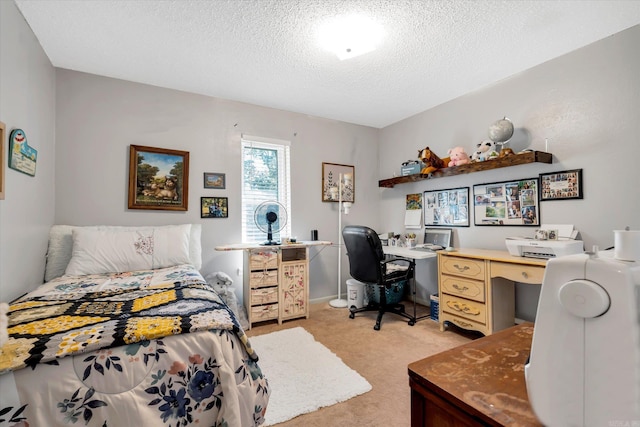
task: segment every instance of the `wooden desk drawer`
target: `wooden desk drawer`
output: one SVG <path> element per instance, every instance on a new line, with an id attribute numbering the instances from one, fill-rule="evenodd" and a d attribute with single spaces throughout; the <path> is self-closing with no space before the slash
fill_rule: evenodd
<path id="1" fill-rule="evenodd" d="M 278 270 L 269 270 L 265 271 L 254 271 L 250 273 L 250 288 L 257 288 L 269 286 L 274 286 L 278 284 Z"/>
<path id="2" fill-rule="evenodd" d="M 483 260 L 464 258 L 453 256 L 443 256 L 441 264 L 441 274 L 449 274 L 466 277 L 479 280 L 484 280 L 485 264 Z"/>
<path id="3" fill-rule="evenodd" d="M 266 251 L 251 252 L 249 263 L 250 270 L 271 269 L 276 269 L 278 266 L 278 252 L 271 250 L 264 250 Z"/>
<path id="4" fill-rule="evenodd" d="M 512 281 L 533 284 L 542 284 L 545 268 L 542 266 L 532 266 L 492 261 L 490 264 L 490 277 L 502 277 Z"/>
<path id="5" fill-rule="evenodd" d="M 486 307 L 484 304 L 446 294 L 441 294 L 440 306 L 443 311 L 472 320 L 479 323 L 486 324 Z"/>
<path id="6" fill-rule="evenodd" d="M 486 335 L 491 334 L 487 326 L 487 325 L 475 322 L 459 316 L 444 312 L 441 316 L 440 320 L 443 322 L 450 322 L 461 328 L 469 330 L 474 330 L 482 333 Z"/>
<path id="7" fill-rule="evenodd" d="M 269 287 L 254 289 L 251 290 L 251 305 L 264 304 L 278 302 L 278 286 L 274 287 Z"/>
<path id="8" fill-rule="evenodd" d="M 441 292 L 459 296 L 481 302 L 485 302 L 485 285 L 483 281 L 479 281 L 471 280 L 455 276 L 443 275 L 441 277 Z"/>
<path id="9" fill-rule="evenodd" d="M 251 321 L 256 322 L 274 319 L 277 319 L 279 314 L 279 309 L 278 304 L 272 304 L 268 305 L 264 305 L 251 307 Z"/>

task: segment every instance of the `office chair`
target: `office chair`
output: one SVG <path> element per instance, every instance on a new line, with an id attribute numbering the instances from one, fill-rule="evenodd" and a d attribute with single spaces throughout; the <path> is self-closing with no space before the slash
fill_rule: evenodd
<path id="1" fill-rule="evenodd" d="M 352 320 L 358 312 L 377 310 L 378 314 L 374 330 L 379 330 L 382 317 L 387 311 L 409 319 L 408 324 L 412 326 L 415 322 L 414 318 L 405 312 L 404 305 L 397 303 L 387 303 L 386 292 L 392 285 L 402 281 L 408 281 L 413 278 L 415 267 L 415 262 L 409 259 L 398 257 L 386 259 L 377 233 L 371 228 L 364 226 L 345 226 L 342 232 L 343 239 L 349 260 L 350 268 L 350 275 L 355 279 L 368 285 L 377 286 L 379 291 L 379 303 L 369 301 L 368 305 L 362 308 L 350 307 L 350 316 Z M 399 270 L 387 268 L 391 262 L 395 264 L 406 265 L 406 269 Z"/>

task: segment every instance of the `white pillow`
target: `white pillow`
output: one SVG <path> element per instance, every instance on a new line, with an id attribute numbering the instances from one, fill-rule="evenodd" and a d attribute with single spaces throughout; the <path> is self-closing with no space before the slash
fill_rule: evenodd
<path id="1" fill-rule="evenodd" d="M 73 246 L 71 259 L 65 270 L 65 274 L 77 276 L 83 275 L 151 269 L 153 263 L 152 256 L 154 247 L 153 232 L 131 231 L 109 231 L 85 229 L 78 228 L 72 231 Z"/>
<path id="2" fill-rule="evenodd" d="M 112 230 L 119 231 L 126 230 L 130 231 L 157 228 L 163 228 L 167 226 L 152 227 L 148 226 L 85 226 L 53 225 L 50 230 L 45 269 L 45 283 L 65 274 L 65 270 L 72 256 L 73 244 L 72 231 L 75 229 Z M 189 255 L 190 263 L 198 269 L 202 267 L 201 248 L 201 224 L 190 224 Z"/>
<path id="3" fill-rule="evenodd" d="M 71 258 L 65 270 L 65 274 L 77 276 L 81 275 L 131 271 L 162 268 L 182 264 L 190 263 L 189 252 L 190 224 L 160 227 L 120 228 L 103 229 L 88 227 L 77 227 L 72 230 L 73 249 Z"/>
<path id="4" fill-rule="evenodd" d="M 155 269 L 190 263 L 190 233 L 191 225 L 187 224 L 181 225 L 158 227 L 153 228 L 153 247 L 152 268 Z"/>

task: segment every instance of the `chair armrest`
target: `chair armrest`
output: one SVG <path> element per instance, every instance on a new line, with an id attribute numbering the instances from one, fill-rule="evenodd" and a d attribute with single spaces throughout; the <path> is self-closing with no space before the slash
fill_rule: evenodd
<path id="1" fill-rule="evenodd" d="M 407 280 L 412 278 L 414 273 L 415 267 L 415 261 L 411 259 L 402 257 L 394 257 L 381 261 L 381 266 L 383 275 L 391 274 L 391 272 L 387 273 L 387 265 L 391 263 L 396 264 L 399 262 L 407 264 L 407 268 L 404 275 L 400 276 L 400 280 L 406 279 Z"/>

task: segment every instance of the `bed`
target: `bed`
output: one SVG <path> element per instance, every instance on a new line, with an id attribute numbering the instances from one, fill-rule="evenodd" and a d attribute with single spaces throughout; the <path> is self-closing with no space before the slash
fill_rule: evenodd
<path id="1" fill-rule="evenodd" d="M 204 426 L 256 426 L 263 423 L 270 392 L 268 382 L 258 366 L 258 359 L 235 315 L 201 276 L 200 224 L 159 227 L 88 227 L 54 226 L 50 232 L 44 284 L 10 304 L 8 312 L 8 340 L 0 349 L 0 426 L 185 426 L 193 424 Z"/>

